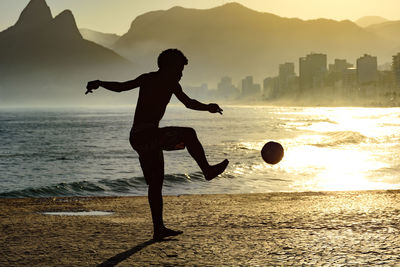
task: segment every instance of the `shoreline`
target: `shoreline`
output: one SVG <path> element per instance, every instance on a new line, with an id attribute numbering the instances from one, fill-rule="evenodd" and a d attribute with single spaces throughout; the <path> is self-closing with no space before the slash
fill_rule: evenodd
<path id="1" fill-rule="evenodd" d="M 163 196 L 169 196 L 173 197 L 182 196 L 191 196 L 214 195 L 242 195 L 265 194 L 306 194 L 311 193 L 309 194 L 316 193 L 339 193 L 356 192 L 360 193 L 365 192 L 375 192 L 398 191 L 400 192 L 400 188 L 385 188 L 383 189 L 369 189 L 335 190 L 318 190 L 314 191 L 310 190 L 304 191 L 281 191 L 259 192 L 232 193 L 197 193 L 191 194 L 193 193 L 173 194 L 163 194 Z M 55 198 L 81 198 L 79 197 L 86 198 L 110 198 L 117 197 L 115 198 L 124 197 L 146 197 L 147 194 L 143 195 L 74 195 L 56 196 L 20 197 L 0 197 L 0 200 L 5 199 L 25 199 L 50 198 L 48 199 Z M 10 192 L 2 192 L 5 194 Z"/>
<path id="2" fill-rule="evenodd" d="M 400 190 L 375 190 L 369 191 L 278 192 L 246 194 L 221 194 L 164 196 L 165 223 L 169 228 L 183 230 L 184 234 L 162 242 L 152 242 L 152 228 L 149 208 L 146 196 L 25 198 L 0 198 L 0 225 L 3 233 L 0 237 L 0 249 L 4 255 L 0 260 L 1 266 L 103 266 L 113 266 L 174 265 L 260 265 L 343 264 L 397 264 L 400 260 Z M 114 214 L 103 216 L 59 216 L 41 214 L 50 211 L 110 211 Z"/>
<path id="3" fill-rule="evenodd" d="M 172 194 L 163 194 L 163 197 L 171 197 L 194 196 L 213 196 L 246 195 L 275 195 L 296 194 L 315 195 L 323 194 L 327 194 L 334 193 L 332 194 L 349 193 L 365 193 L 372 192 L 370 193 L 389 192 L 400 193 L 400 188 L 386 188 L 382 189 L 371 189 L 349 190 L 330 190 L 310 191 L 312 190 L 304 191 L 280 191 L 262 192 L 228 193 L 194 193 Z M 49 196 L 23 196 L 19 197 L 9 196 L 0 196 L 0 202 L 3 200 L 11 200 L 32 199 L 30 200 L 39 199 L 59 199 L 64 198 L 69 199 L 78 198 L 130 198 L 143 197 L 147 198 L 147 193 L 142 195 L 90 195 L 71 195 Z M 11 192 L 2 192 L 1 194 L 7 194 Z"/>

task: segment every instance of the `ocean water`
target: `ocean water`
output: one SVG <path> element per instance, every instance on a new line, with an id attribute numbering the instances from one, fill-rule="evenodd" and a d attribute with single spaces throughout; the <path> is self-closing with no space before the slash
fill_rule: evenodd
<path id="1" fill-rule="evenodd" d="M 170 195 L 190 194 L 239 193 L 266 192 L 391 189 L 400 188 L 400 108 L 351 108 L 244 106 L 223 106 L 224 115 L 189 110 L 179 105 L 169 106 L 160 126 L 182 126 L 195 128 L 209 160 L 212 165 L 228 157 L 230 164 L 224 174 L 210 182 L 205 181 L 198 167 L 186 150 L 165 152 L 165 180 L 163 192 Z M 0 197 L 96 196 L 127 195 L 147 195 L 147 189 L 136 153 L 130 146 L 128 139 L 134 111 L 134 107 L 119 108 L 39 109 L 0 109 Z M 260 153 L 262 146 L 272 139 L 284 145 L 285 155 L 282 161 L 274 166 L 263 162 Z"/>

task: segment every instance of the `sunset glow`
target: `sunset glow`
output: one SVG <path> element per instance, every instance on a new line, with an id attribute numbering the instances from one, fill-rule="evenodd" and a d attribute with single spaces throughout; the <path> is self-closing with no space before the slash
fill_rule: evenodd
<path id="1" fill-rule="evenodd" d="M 176 6 L 180 6 L 188 8 L 206 9 L 211 8 L 231 2 L 222 0 L 217 1 L 207 0 L 203 1 L 163 0 L 148 1 L 142 0 L 138 1 L 122 0 L 109 1 L 105 0 L 91 0 L 81 1 L 75 0 L 67 1 L 47 0 L 48 4 L 53 7 L 53 15 L 56 15 L 65 9 L 71 9 L 76 16 L 77 21 L 80 27 L 107 32 L 121 34 L 125 33 L 136 16 L 155 10 L 164 10 Z M 310 0 L 300 1 L 294 0 L 272 1 L 248 0 L 238 0 L 237 2 L 249 8 L 262 12 L 266 12 L 275 14 L 279 16 L 305 19 L 305 20 L 321 18 L 325 18 L 337 20 L 356 20 L 364 16 L 374 15 L 384 17 L 390 20 L 396 20 L 400 19 L 398 12 L 400 8 L 400 2 L 396 0 L 368 1 L 352 0 L 348 1 L 342 0 L 328 0 L 330 1 Z M 0 17 L 0 30 L 5 28 L 16 21 L 18 13 L 29 1 L 27 0 L 16 1 L 12 0 L 2 0 L 0 3 L 0 10 L 4 11 Z"/>

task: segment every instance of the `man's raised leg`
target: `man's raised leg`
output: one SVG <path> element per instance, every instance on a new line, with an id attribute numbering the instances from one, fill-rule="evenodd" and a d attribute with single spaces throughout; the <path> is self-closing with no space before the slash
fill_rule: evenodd
<path id="1" fill-rule="evenodd" d="M 227 159 L 218 164 L 210 166 L 206 158 L 204 150 L 202 145 L 198 139 L 195 130 L 191 128 L 181 128 L 184 132 L 183 135 L 184 143 L 186 146 L 189 153 L 195 160 L 201 169 L 206 179 L 207 180 L 211 180 L 216 177 L 220 174 L 224 172 L 229 162 Z"/>

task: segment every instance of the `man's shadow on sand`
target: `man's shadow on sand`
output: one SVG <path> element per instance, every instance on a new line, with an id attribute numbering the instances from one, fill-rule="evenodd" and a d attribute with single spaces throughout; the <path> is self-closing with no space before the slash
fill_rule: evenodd
<path id="1" fill-rule="evenodd" d="M 127 259 L 144 248 L 151 245 L 155 243 L 162 242 L 177 241 L 177 239 L 165 239 L 157 241 L 153 239 L 151 239 L 136 246 L 128 250 L 118 254 L 108 259 L 102 263 L 96 266 L 101 267 L 115 266 L 118 264 Z"/>

